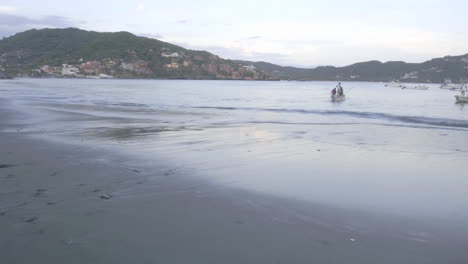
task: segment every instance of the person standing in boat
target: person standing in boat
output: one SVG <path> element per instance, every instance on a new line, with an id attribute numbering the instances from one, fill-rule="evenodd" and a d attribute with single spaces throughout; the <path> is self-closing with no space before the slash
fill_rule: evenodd
<path id="1" fill-rule="evenodd" d="M 337 93 L 338 91 L 338 96 L 342 96 L 343 94 L 343 89 L 340 82 L 339 82 L 337 86 L 337 91 L 338 89 Z"/>
<path id="2" fill-rule="evenodd" d="M 337 88 L 336 87 L 332 89 L 331 94 L 333 97 L 336 96 L 337 90 Z"/>

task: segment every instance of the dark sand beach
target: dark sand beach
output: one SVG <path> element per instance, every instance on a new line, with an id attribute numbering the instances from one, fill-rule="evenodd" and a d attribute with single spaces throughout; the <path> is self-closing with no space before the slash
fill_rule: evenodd
<path id="1" fill-rule="evenodd" d="M 9 264 L 24 263 L 253 263 L 458 263 L 468 263 L 467 238 L 455 228 L 430 225 L 411 219 L 372 214 L 364 212 L 298 201 L 216 185 L 190 176 L 190 170 L 174 169 L 170 165 L 140 162 L 136 158 L 117 153 L 110 153 L 104 149 L 77 144 L 63 144 L 35 138 L 33 133 L 23 132 L 20 114 L 2 108 L 0 119 L 1 140 L 0 158 L 0 262 Z"/>

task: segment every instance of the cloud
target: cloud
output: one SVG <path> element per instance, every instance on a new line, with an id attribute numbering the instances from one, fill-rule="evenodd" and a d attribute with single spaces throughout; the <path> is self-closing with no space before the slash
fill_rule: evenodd
<path id="1" fill-rule="evenodd" d="M 0 13 L 12 13 L 18 10 L 17 9 L 17 8 L 13 6 L 1 6 L 0 4 Z"/>
<path id="2" fill-rule="evenodd" d="M 18 32 L 24 31 L 33 28 L 56 28 L 73 27 L 84 24 L 84 21 L 76 21 L 65 17 L 52 15 L 40 18 L 31 18 L 23 16 L 7 14 L 0 14 L 0 37 L 6 37 Z"/>
<path id="3" fill-rule="evenodd" d="M 186 19 L 182 19 L 175 22 L 178 24 L 186 24 L 190 23 L 190 20 Z"/>
<path id="4" fill-rule="evenodd" d="M 468 36 L 452 33 L 431 31 L 406 26 L 402 27 L 391 25 L 378 27 L 358 21 L 344 20 L 324 23 L 320 22 L 290 21 L 265 21 L 261 22 L 235 25 L 228 31 L 219 31 L 216 35 L 211 32 L 183 33 L 164 32 L 165 36 L 164 41 L 180 43 L 185 47 L 207 50 L 222 57 L 232 59 L 263 60 L 284 65 L 333 65 L 342 66 L 362 61 L 375 60 L 387 61 L 392 60 L 402 60 L 412 62 L 421 62 L 432 58 L 455 54 L 463 54 L 468 52 Z"/>
<path id="5" fill-rule="evenodd" d="M 246 51 L 245 47 L 237 45 L 224 46 L 222 45 L 199 44 L 193 44 L 189 42 L 172 40 L 170 41 L 166 40 L 163 41 L 167 41 L 173 44 L 178 45 L 187 49 L 208 51 L 225 59 L 242 60 L 259 61 L 263 61 L 272 62 L 283 65 L 288 65 L 288 55 L 280 53 L 273 53 L 250 51 Z"/>
<path id="6" fill-rule="evenodd" d="M 140 11 L 144 11 L 145 9 L 145 8 L 144 4 L 140 3 L 137 5 L 137 10 Z"/>
<path id="7" fill-rule="evenodd" d="M 156 33 L 141 33 L 136 35 L 150 38 L 157 39 L 158 39 L 158 40 L 163 38 L 164 37 L 160 34 Z"/>
<path id="8" fill-rule="evenodd" d="M 248 51 L 260 53 L 287 53 L 291 64 L 332 64 L 343 65 L 365 60 L 377 59 L 382 60 L 399 60 L 422 61 L 435 57 L 451 54 L 467 53 L 468 37 L 463 35 L 429 31 L 417 28 L 392 26 L 384 27 L 377 27 L 357 21 L 347 20 L 328 23 L 293 21 L 273 21 L 239 26 L 234 34 L 257 35 L 262 35 L 261 41 L 257 41 L 244 49 Z"/>
<path id="9" fill-rule="evenodd" d="M 247 39 L 252 40 L 259 39 L 262 37 L 260 36 L 252 36 L 247 38 Z"/>

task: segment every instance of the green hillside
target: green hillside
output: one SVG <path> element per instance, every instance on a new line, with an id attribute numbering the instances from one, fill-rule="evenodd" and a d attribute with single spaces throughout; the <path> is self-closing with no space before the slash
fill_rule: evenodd
<path id="1" fill-rule="evenodd" d="M 204 51 L 187 50 L 181 47 L 154 39 L 136 36 L 128 32 L 102 33 L 82 30 L 73 28 L 53 29 L 29 30 L 4 39 L 0 41 L 0 64 L 4 71 L 14 76 L 41 76 L 58 75 L 58 68 L 65 64 L 72 65 L 80 70 L 75 74 L 79 77 L 91 74 L 103 74 L 120 78 L 177 78 L 212 79 L 269 79 L 269 75 L 259 71 L 219 57 Z M 81 71 L 84 67 L 87 72 Z M 87 66 L 83 64 L 89 62 Z"/>
<path id="2" fill-rule="evenodd" d="M 104 33 L 80 30 L 75 28 L 53 29 L 29 30 L 4 39 L 0 41 L 0 76 L 27 77 L 70 77 L 93 78 L 160 78 L 183 79 L 222 79 L 245 80 L 272 80 L 276 79 L 297 80 L 367 81 L 389 81 L 398 80 L 404 82 L 442 82 L 447 79 L 457 82 L 466 82 L 468 78 L 468 54 L 461 56 L 449 56 L 420 63 L 408 63 L 400 61 L 385 62 L 373 61 L 358 63 L 343 67 L 323 66 L 311 69 L 281 66 L 265 62 L 255 62 L 226 60 L 205 51 L 188 50 L 176 45 L 145 37 L 139 37 L 127 32 Z"/>

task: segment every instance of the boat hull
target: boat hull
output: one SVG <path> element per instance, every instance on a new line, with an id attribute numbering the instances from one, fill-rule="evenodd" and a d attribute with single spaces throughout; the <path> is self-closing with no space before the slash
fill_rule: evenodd
<path id="1" fill-rule="evenodd" d="M 332 94 L 331 99 L 331 101 L 337 102 L 338 101 L 344 101 L 346 99 L 345 95 L 338 96 L 338 95 L 333 96 Z"/>
<path id="2" fill-rule="evenodd" d="M 463 103 L 468 103 L 468 96 L 464 96 L 456 95 L 455 98 L 456 98 L 456 102 Z"/>

